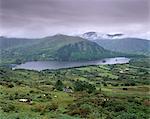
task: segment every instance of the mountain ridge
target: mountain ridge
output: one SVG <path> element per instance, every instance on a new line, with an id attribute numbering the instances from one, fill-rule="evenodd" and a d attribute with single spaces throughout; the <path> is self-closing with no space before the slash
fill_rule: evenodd
<path id="1" fill-rule="evenodd" d="M 31 44 L 23 43 L 27 45 L 25 45 L 18 47 L 18 45 L 17 43 L 16 48 L 12 47 L 10 48 L 2 49 L 2 62 L 11 63 L 19 63 L 27 61 L 44 60 L 59 60 L 63 61 L 64 60 L 71 61 L 90 60 L 94 60 L 103 58 L 107 57 L 111 57 L 116 56 L 117 53 L 114 53 L 110 51 L 106 50 L 97 44 L 93 42 L 83 38 L 76 36 L 59 35 L 55 35 L 51 37 L 46 37 L 39 40 L 36 39 L 31 42 L 29 43 Z"/>
<path id="2" fill-rule="evenodd" d="M 108 34 L 103 34 L 99 36 L 98 35 L 96 32 L 88 32 L 87 33 L 86 33 L 80 36 L 82 36 L 82 37 L 94 42 L 95 42 L 106 49 L 112 51 L 125 53 L 134 54 L 134 53 L 148 55 L 150 54 L 150 40 L 138 38 L 132 37 L 124 37 L 123 34 L 119 34 L 119 36 L 118 38 L 118 34 L 114 34 L 113 33 L 113 37 L 115 35 L 115 36 L 117 35 L 117 38 L 107 38 L 106 35 Z M 110 37 L 112 36 L 110 35 L 109 35 Z M 88 35 L 86 34 L 88 33 Z"/>

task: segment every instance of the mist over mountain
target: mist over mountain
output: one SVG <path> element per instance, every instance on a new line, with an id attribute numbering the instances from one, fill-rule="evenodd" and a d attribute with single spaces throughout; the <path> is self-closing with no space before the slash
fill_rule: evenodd
<path id="1" fill-rule="evenodd" d="M 124 34 L 119 33 L 113 34 L 97 33 L 98 32 L 87 32 L 81 35 L 80 36 L 86 39 L 91 40 L 105 39 L 114 39 L 121 38 L 125 37 Z"/>
<path id="2" fill-rule="evenodd" d="M 87 32 L 80 36 L 82 37 L 94 42 L 95 42 L 106 49 L 113 51 L 126 53 L 130 53 L 147 54 L 147 56 L 150 52 L 150 40 L 140 38 L 136 38 L 136 35 L 135 37 L 126 35 L 124 34 L 119 33 L 113 34 L 105 34 L 94 32 Z"/>
<path id="3" fill-rule="evenodd" d="M 143 39 L 146 40 L 150 40 L 150 34 L 148 33 L 142 34 L 144 33 L 138 34 L 125 34 L 120 32 L 112 33 L 105 33 L 90 31 L 92 32 L 86 32 L 82 34 L 79 35 L 79 36 L 89 40 L 94 40 L 107 39 L 111 39 L 109 40 L 115 39 L 130 38 L 137 38 L 143 40 Z"/>

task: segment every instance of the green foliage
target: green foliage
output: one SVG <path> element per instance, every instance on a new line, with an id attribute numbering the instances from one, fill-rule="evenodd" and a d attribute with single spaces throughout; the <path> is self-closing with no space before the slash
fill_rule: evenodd
<path id="1" fill-rule="evenodd" d="M 137 58 L 139 59 L 135 58 L 137 59 L 133 58 L 135 59 L 130 60 L 130 64 L 134 66 L 141 67 L 150 68 L 150 58 Z M 140 70 L 139 69 L 139 71 L 140 71 Z"/>
<path id="2" fill-rule="evenodd" d="M 111 53 L 111 52 L 104 49 L 95 43 L 88 41 L 84 40 L 86 41 L 82 41 L 74 44 L 70 44 L 65 46 L 61 48 L 57 51 L 56 56 L 58 59 L 59 60 L 73 61 L 74 60 L 76 61 L 81 60 L 79 61 L 84 60 L 92 60 L 108 57 L 114 56 L 115 54 L 116 53 Z"/>
<path id="3" fill-rule="evenodd" d="M 61 80 L 57 80 L 56 85 L 55 83 L 55 88 L 60 91 L 62 91 L 64 87 L 64 85 Z"/>
<path id="4" fill-rule="evenodd" d="M 36 71 L 22 70 L 12 70 L 8 68 L 0 68 L 0 118 L 5 119 L 17 119 L 15 118 L 24 119 L 52 119 L 50 118 L 59 119 L 83 119 L 81 118 L 91 119 L 149 119 L 149 115 L 150 111 L 149 108 L 150 104 L 149 97 L 149 86 L 144 84 L 149 81 L 149 70 L 145 67 L 140 67 L 134 66 L 130 64 L 105 65 L 101 66 L 90 66 L 74 68 L 63 69 L 55 70 Z M 64 86 L 67 90 L 71 86 L 72 92 L 62 91 Z M 31 101 L 25 102 L 21 102 L 20 99 L 28 99 Z M 120 73 L 121 70 L 124 73 Z M 10 85 L 13 84 L 13 86 Z"/>
<path id="5" fill-rule="evenodd" d="M 48 60 L 54 60 L 69 61 L 90 60 L 94 60 L 109 57 L 121 56 L 125 54 L 116 53 L 106 50 L 97 44 L 95 43 L 79 37 L 68 36 L 64 35 L 56 35 L 54 36 L 48 37 L 40 39 L 31 39 L 33 40 L 27 39 L 11 39 L 7 38 L 6 42 L 13 40 L 11 41 L 13 41 L 12 45 L 10 42 L 10 48 L 9 45 L 6 43 L 5 45 L 5 38 L 0 40 L 2 40 L 2 44 L 5 46 L 2 48 L 1 55 L 1 60 L 0 65 L 9 64 L 16 63 L 14 64 L 19 64 L 27 61 Z M 20 40 L 21 43 L 17 42 Z M 30 40 L 32 42 L 27 42 Z M 15 44 L 16 42 L 16 46 Z"/>
<path id="6" fill-rule="evenodd" d="M 46 106 L 46 108 L 50 111 L 56 111 L 58 108 L 58 104 L 54 103 L 51 104 Z"/>
<path id="7" fill-rule="evenodd" d="M 12 104 L 6 104 L 2 106 L 2 109 L 3 111 L 9 113 L 7 112 L 15 111 L 15 106 Z"/>
<path id="8" fill-rule="evenodd" d="M 86 92 L 91 93 L 96 90 L 95 86 L 91 84 L 87 83 L 89 82 L 81 81 L 77 81 L 74 83 L 74 87 L 75 91 L 88 91 Z"/>
<path id="9" fill-rule="evenodd" d="M 115 119 L 139 119 L 137 115 L 133 113 L 122 113 L 122 114 L 116 117 Z"/>
<path id="10" fill-rule="evenodd" d="M 150 42 L 149 40 L 134 38 L 125 38 L 123 39 L 119 39 L 111 40 L 107 39 L 103 40 L 97 40 L 96 42 L 100 45 L 106 49 L 110 50 L 111 51 L 121 52 L 126 53 L 131 53 L 135 54 L 135 53 L 140 54 L 144 55 L 142 54 L 148 55 L 150 54 L 149 47 Z"/>

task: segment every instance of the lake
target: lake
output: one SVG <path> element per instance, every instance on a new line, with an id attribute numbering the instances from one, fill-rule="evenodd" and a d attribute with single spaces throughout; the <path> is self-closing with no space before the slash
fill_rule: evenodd
<path id="1" fill-rule="evenodd" d="M 98 65 L 113 64 L 122 64 L 127 63 L 131 60 L 129 58 L 123 57 L 117 57 L 113 58 L 107 58 L 99 60 L 93 61 L 84 61 L 72 62 L 56 61 L 34 61 L 28 62 L 18 65 L 17 65 L 12 69 L 24 69 L 35 70 L 39 71 L 47 69 L 58 69 L 65 68 L 78 67 L 83 66 L 94 65 Z"/>

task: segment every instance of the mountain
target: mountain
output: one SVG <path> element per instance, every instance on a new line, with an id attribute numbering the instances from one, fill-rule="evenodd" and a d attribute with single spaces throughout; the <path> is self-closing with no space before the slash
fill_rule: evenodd
<path id="1" fill-rule="evenodd" d="M 136 54 L 134 53 L 138 54 L 142 54 L 149 55 L 150 53 L 150 40 L 143 39 L 139 38 L 129 37 L 123 34 L 102 34 L 94 32 L 87 32 L 82 35 L 82 37 L 95 42 L 106 49 L 109 50 L 117 52 L 127 53 Z"/>
<path id="2" fill-rule="evenodd" d="M 134 38 L 126 38 L 122 39 L 108 40 L 98 40 L 96 41 L 99 45 L 104 47 L 106 49 L 113 51 L 121 52 L 123 53 L 142 54 L 148 55 L 150 52 L 150 42 L 149 40 Z"/>
<path id="3" fill-rule="evenodd" d="M 34 43 L 38 41 L 38 39 L 34 39 L 20 38 L 9 38 L 2 36 L 0 38 L 0 49 L 2 49 L 0 50 L 13 48 L 20 47 Z"/>
<path id="4" fill-rule="evenodd" d="M 58 60 L 69 61 L 74 61 L 89 60 L 94 60 L 102 58 L 111 57 L 112 57 L 116 54 L 114 53 L 113 53 L 109 51 L 108 51 L 101 47 L 97 44 L 93 42 L 87 41 L 80 41 L 82 42 L 78 42 L 73 44 L 66 45 L 61 48 L 57 51 L 56 55 L 58 59 Z"/>
<path id="5" fill-rule="evenodd" d="M 23 43 L 17 43 L 15 46 L 15 43 L 11 43 L 13 47 L 8 47 L 8 45 L 5 45 L 5 49 L 4 47 L 1 51 L 1 58 L 2 63 L 20 63 L 25 61 L 40 60 L 53 60 L 70 61 L 89 60 L 94 60 L 102 58 L 109 57 L 117 56 L 118 53 L 114 53 L 104 49 L 96 43 L 89 41 L 80 37 L 71 36 L 63 35 L 59 34 L 59 35 L 52 36 L 39 39 L 32 39 L 30 43 L 30 39 L 26 40 L 21 39 L 21 41 L 19 41 Z M 16 42 L 20 40 L 19 39 L 15 39 Z M 4 39 L 2 45 L 5 44 Z M 11 39 L 7 40 L 6 42 L 13 39 Z"/>

